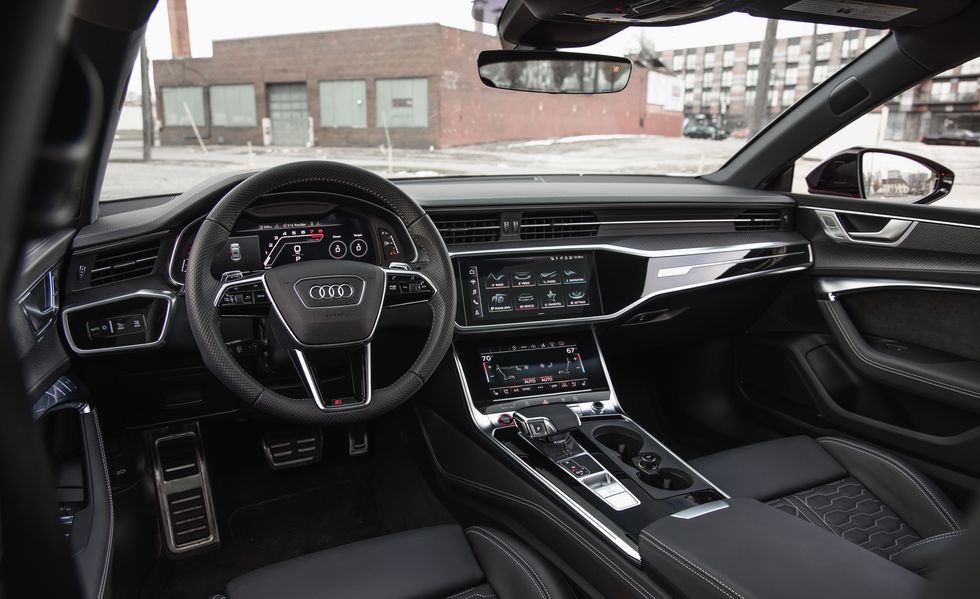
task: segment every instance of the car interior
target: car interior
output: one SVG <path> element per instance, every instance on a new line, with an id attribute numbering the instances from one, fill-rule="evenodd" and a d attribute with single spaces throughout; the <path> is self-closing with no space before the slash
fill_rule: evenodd
<path id="1" fill-rule="evenodd" d="M 969 0 L 683 0 L 512 0 L 496 3 L 499 46 L 472 64 L 486 85 L 519 93 L 563 91 L 516 85 L 500 74 L 537 61 L 603 59 L 574 52 L 629 28 L 678 26 L 730 13 L 888 31 L 882 40 L 783 111 L 715 172 L 695 177 L 593 173 L 389 179 L 339 160 L 307 160 L 211 177 L 192 187 L 99 204 L 99 195 L 126 87 L 156 0 L 40 0 L 13 4 L 0 41 L 8 84 L 0 94 L 2 206 L 0 257 L 7 309 L 0 328 L 0 590 L 6 597 L 247 599 L 344 597 L 431 598 L 845 598 L 980 597 L 975 499 L 980 477 L 980 210 L 929 205 L 949 193 L 960 173 L 915 155 L 863 147 L 835 155 L 806 176 L 810 194 L 791 191 L 795 160 L 849 123 L 915 84 L 980 55 L 980 3 Z M 915 203 L 874 198 L 861 169 L 875 152 L 913 162 L 927 174 L 930 189 Z M 618 75 L 630 62 L 617 56 L 608 63 Z"/>

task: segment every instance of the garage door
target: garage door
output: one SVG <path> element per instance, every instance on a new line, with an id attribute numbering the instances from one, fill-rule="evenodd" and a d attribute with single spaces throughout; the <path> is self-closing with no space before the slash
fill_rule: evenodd
<path id="1" fill-rule="evenodd" d="M 307 87 L 305 83 L 291 83 L 287 84 L 270 84 L 267 89 L 271 124 L 271 136 L 273 145 L 287 146 L 305 146 L 308 138 L 309 120 Z"/>

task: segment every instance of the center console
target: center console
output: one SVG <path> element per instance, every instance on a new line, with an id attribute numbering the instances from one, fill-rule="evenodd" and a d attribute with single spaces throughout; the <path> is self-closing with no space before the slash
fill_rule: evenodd
<path id="1" fill-rule="evenodd" d="M 529 336 L 495 337 L 493 341 L 469 338 L 456 340 L 455 357 L 471 417 L 479 429 L 512 461 L 632 559 L 639 562 L 640 531 L 652 522 L 670 515 L 728 497 L 622 411 L 595 335 L 590 329 L 576 332 Z"/>

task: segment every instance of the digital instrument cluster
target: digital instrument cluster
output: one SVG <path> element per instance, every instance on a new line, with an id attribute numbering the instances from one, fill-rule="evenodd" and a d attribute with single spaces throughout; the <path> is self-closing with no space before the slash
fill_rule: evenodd
<path id="1" fill-rule="evenodd" d="M 239 219 L 222 249 L 214 257 L 211 270 L 216 276 L 228 271 L 238 270 L 243 272 L 263 270 L 298 261 L 326 259 L 377 262 L 377 250 L 369 219 L 340 210 L 336 210 L 320 215 L 278 218 L 260 218 L 245 216 Z M 183 283 L 192 244 L 199 225 L 187 228 L 177 241 L 173 260 L 170 266 L 172 279 L 179 283 Z M 392 234 L 385 229 L 378 229 L 383 242 L 380 249 L 386 260 L 397 260 L 400 254 Z"/>

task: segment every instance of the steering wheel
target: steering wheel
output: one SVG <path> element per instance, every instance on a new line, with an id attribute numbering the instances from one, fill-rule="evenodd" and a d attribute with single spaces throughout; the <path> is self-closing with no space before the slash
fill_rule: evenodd
<path id="1" fill-rule="evenodd" d="M 185 293 L 190 325 L 205 365 L 225 386 L 255 408 L 281 418 L 315 425 L 344 425 L 363 421 L 392 410 L 413 395 L 436 369 L 452 342 L 456 303 L 455 285 L 449 254 L 438 231 L 423 209 L 395 185 L 371 172 L 341 163 L 322 161 L 304 161 L 273 167 L 249 177 L 226 194 L 204 219 L 192 247 L 187 265 Z M 409 270 L 394 270 L 360 262 L 330 259 L 303 261 L 275 267 L 256 275 L 228 281 L 216 281 L 210 268 L 213 257 L 224 249 L 231 230 L 242 212 L 263 195 L 273 192 L 297 189 L 338 193 L 372 203 L 399 217 L 418 247 L 425 247 L 425 260 L 414 263 Z M 290 356 L 310 397 L 302 399 L 287 397 L 260 383 L 235 360 L 220 333 L 222 298 L 231 288 L 265 292 L 270 304 L 269 325 Z M 386 388 L 371 389 L 370 344 L 385 303 L 388 284 L 398 280 L 414 282 L 412 289 L 424 289 L 433 320 L 425 345 L 409 369 Z M 354 394 L 335 398 L 318 383 L 316 363 L 339 352 L 359 355 L 360 372 L 355 371 Z"/>

